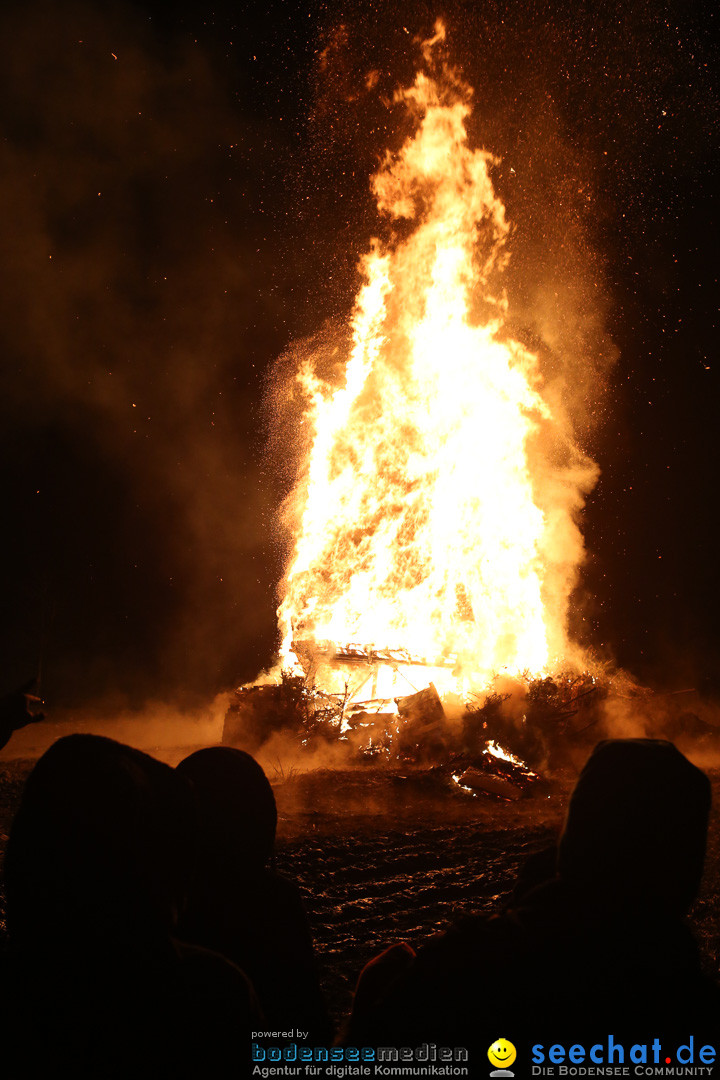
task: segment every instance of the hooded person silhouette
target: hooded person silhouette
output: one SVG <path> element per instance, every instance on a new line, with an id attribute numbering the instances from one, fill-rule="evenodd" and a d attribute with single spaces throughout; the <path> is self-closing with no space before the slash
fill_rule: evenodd
<path id="1" fill-rule="evenodd" d="M 392 1045 L 409 1045 L 418 1038 L 447 1046 L 472 1046 L 480 1061 L 498 1033 L 508 1033 L 516 1044 L 581 1043 L 626 1035 L 634 1044 L 657 1036 L 716 1039 L 720 1015 L 719 989 L 701 970 L 697 949 L 684 918 L 697 893 L 702 873 L 710 802 L 708 778 L 668 742 L 653 740 L 614 740 L 598 744 L 581 772 L 570 802 L 553 872 L 544 856 L 544 882 L 517 891 L 504 913 L 495 917 L 468 916 L 420 949 L 414 962 L 371 1009 L 353 1012 L 346 1041 L 355 1045 L 392 1038 Z"/>
<path id="2" fill-rule="evenodd" d="M 113 740 L 93 735 L 72 735 L 57 741 L 37 762 L 27 782 L 11 831 L 4 865 L 10 950 L 2 965 L 3 1076 L 48 1076 L 68 1069 L 74 1076 L 215 1075 L 242 1056 L 241 1040 L 257 1014 L 253 993 L 246 977 L 224 958 L 176 943 L 172 935 L 178 911 L 183 904 L 188 864 L 187 846 L 195 837 L 194 812 L 189 787 L 170 767 Z"/>
<path id="3" fill-rule="evenodd" d="M 243 969 L 252 981 L 268 1026 L 279 1030 L 302 1029 L 323 1043 L 332 1035 L 318 980 L 309 925 L 297 885 L 271 869 L 277 824 L 277 810 L 272 788 L 260 765 L 248 753 L 231 747 L 210 747 L 195 752 L 178 764 L 177 771 L 192 784 L 198 813 L 200 858 L 180 931 L 185 939 L 222 953 Z"/>

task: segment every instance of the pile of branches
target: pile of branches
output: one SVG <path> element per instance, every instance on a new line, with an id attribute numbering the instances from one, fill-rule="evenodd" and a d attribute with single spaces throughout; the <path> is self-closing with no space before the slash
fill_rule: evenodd
<path id="1" fill-rule="evenodd" d="M 240 687 L 236 690 L 225 717 L 223 743 L 240 746 L 253 753 L 274 733 L 280 731 L 296 736 L 300 744 L 315 739 L 335 740 L 338 736 L 346 703 L 341 696 L 325 694 L 307 685 L 305 677 L 283 672 L 279 683 Z"/>
<path id="2" fill-rule="evenodd" d="M 494 740 L 534 768 L 546 763 L 559 766 L 568 757 L 572 748 L 586 738 L 593 740 L 598 736 L 596 728 L 602 716 L 602 705 L 610 686 L 587 673 L 579 675 L 562 675 L 554 678 L 528 679 L 524 702 L 508 693 L 491 692 L 469 705 L 463 717 L 461 741 L 462 749 L 471 754 L 480 753 L 489 740 Z"/>
<path id="3" fill-rule="evenodd" d="M 591 739 L 608 689 L 589 674 L 525 680 L 525 697 L 492 691 L 471 701 L 459 722 L 449 722 L 434 686 L 397 700 L 399 715 L 349 704 L 347 689 L 345 695 L 326 694 L 309 684 L 306 678 L 285 672 L 279 683 L 237 689 L 226 717 L 223 741 L 255 751 L 277 730 L 295 736 L 302 745 L 323 741 L 346 740 L 361 759 L 425 765 L 462 759 L 483 762 L 488 743 L 495 742 L 534 769 L 560 765 L 586 731 Z"/>

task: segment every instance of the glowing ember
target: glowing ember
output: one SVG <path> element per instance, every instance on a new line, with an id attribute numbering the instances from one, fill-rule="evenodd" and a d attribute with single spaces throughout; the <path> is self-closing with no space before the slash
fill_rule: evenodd
<path id="1" fill-rule="evenodd" d="M 296 377 L 307 402 L 305 422 L 311 433 L 309 454 L 286 510 L 286 522 L 294 532 L 294 548 L 281 591 L 282 666 L 296 665 L 303 645 L 330 656 L 335 643 L 351 643 L 374 669 L 373 696 L 388 698 L 432 681 L 442 693 L 486 682 L 498 671 L 545 673 L 561 658 L 566 666 L 575 654 L 566 634 L 568 604 L 584 546 L 575 520 L 597 468 L 576 448 L 566 415 L 545 396 L 538 358 L 509 336 L 504 324 L 508 304 L 500 287 L 509 227 L 491 180 L 492 155 L 469 147 L 465 125 L 473 91 L 433 57 L 445 35 L 441 23 L 423 50 L 428 72 L 419 71 L 413 85 L 395 94 L 414 122 L 414 132 L 396 153 L 388 152 L 372 183 L 380 213 L 399 223 L 394 238 L 385 245 L 376 239 L 360 264 L 364 280 L 352 315 L 351 340 L 339 377 L 327 379 L 328 355 L 307 356 Z M 412 665 L 426 665 L 422 677 Z"/>
<path id="2" fill-rule="evenodd" d="M 464 793 L 468 794 L 473 797 L 477 797 L 477 793 L 471 788 L 465 785 L 461 781 L 461 774 L 457 773 L 452 773 L 452 780 Z"/>
<path id="3" fill-rule="evenodd" d="M 504 750 L 496 741 L 490 740 L 487 744 L 486 752 L 490 753 L 494 757 L 512 764 L 527 768 L 523 761 L 508 751 Z"/>

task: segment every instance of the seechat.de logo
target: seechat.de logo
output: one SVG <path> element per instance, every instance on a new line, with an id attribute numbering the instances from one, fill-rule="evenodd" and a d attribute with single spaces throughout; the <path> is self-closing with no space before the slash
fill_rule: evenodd
<path id="1" fill-rule="evenodd" d="M 488 1048 L 488 1056 L 490 1063 L 494 1066 L 494 1070 L 489 1073 L 490 1077 L 514 1077 L 514 1073 L 509 1068 L 515 1061 L 517 1055 L 515 1046 L 507 1039 L 499 1038 Z"/>

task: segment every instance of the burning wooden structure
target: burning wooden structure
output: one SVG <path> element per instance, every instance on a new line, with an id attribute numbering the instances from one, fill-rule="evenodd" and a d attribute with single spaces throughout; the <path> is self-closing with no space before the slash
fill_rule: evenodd
<path id="1" fill-rule="evenodd" d="M 256 750 L 277 730 L 295 737 L 302 746 L 316 746 L 319 739 L 346 745 L 349 760 L 432 770 L 437 779 L 468 795 L 484 794 L 514 800 L 534 791 L 540 779 L 536 771 L 562 763 L 569 752 L 597 722 L 608 686 L 589 676 L 515 681 L 515 694 L 493 691 L 464 700 L 458 697 L 444 702 L 434 684 L 394 698 L 365 697 L 365 692 L 377 686 L 377 666 L 388 662 L 387 656 L 354 645 L 332 652 L 328 646 L 316 651 L 307 646 L 299 651 L 308 661 L 308 676 L 284 674 L 279 681 L 237 689 L 226 717 L 223 741 Z M 313 678 L 319 673 L 326 683 L 329 669 L 345 682 L 343 692 L 332 693 L 319 689 Z M 389 662 L 409 664 L 408 655 L 397 653 Z M 424 667 L 415 663 L 415 678 L 423 679 Z"/>
<path id="2" fill-rule="evenodd" d="M 474 94 L 445 56 L 445 29 L 439 21 L 431 38 L 420 43 L 422 60 L 413 84 L 397 91 L 395 101 L 408 134 L 397 150 L 387 151 L 371 183 L 386 240 L 374 239 L 360 264 L 362 280 L 348 328 L 331 341 L 292 346 L 292 376 L 277 397 L 300 409 L 297 480 L 282 512 L 292 540 L 278 608 L 281 643 L 277 664 L 262 685 L 239 690 L 225 729 L 232 740 L 244 722 L 251 742 L 281 726 L 305 739 L 317 736 L 347 741 L 359 755 L 424 764 L 470 753 L 482 774 L 493 739 L 508 753 L 539 764 L 597 694 L 584 654 L 568 636 L 568 609 L 584 548 L 577 518 L 598 470 L 579 446 L 568 406 L 556 381 L 549 391 L 540 357 L 512 335 L 504 274 L 510 228 L 492 178 L 499 163 L 488 151 L 470 147 L 466 126 Z M 499 672 L 526 688 L 504 702 L 493 681 Z"/>

